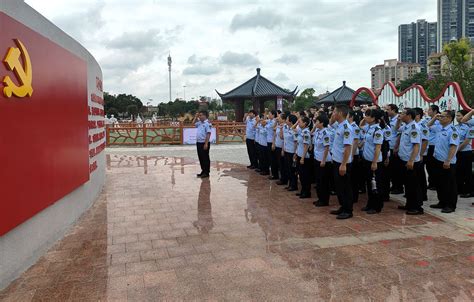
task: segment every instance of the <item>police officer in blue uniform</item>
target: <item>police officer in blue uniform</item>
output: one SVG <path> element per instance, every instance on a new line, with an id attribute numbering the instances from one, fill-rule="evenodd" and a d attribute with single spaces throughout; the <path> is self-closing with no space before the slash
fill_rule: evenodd
<path id="1" fill-rule="evenodd" d="M 427 156 L 428 151 L 429 135 L 430 132 L 427 126 L 427 120 L 422 118 L 424 114 L 422 108 L 416 107 L 418 108 L 414 108 L 416 114 L 415 121 L 419 127 L 421 132 L 421 137 L 422 143 L 420 153 L 420 188 L 423 202 L 428 200 L 427 193 L 427 182 L 425 170 L 425 159 Z"/>
<path id="2" fill-rule="evenodd" d="M 367 186 L 368 203 L 362 210 L 367 212 L 367 214 L 373 214 L 380 213 L 383 207 L 384 202 L 380 190 L 381 186 L 382 158 L 382 146 L 384 139 L 382 127 L 385 127 L 385 123 L 383 120 L 383 112 L 378 109 L 370 109 L 365 112 L 365 118 L 364 118 L 366 125 L 364 130 L 365 136 L 363 140 L 362 165 L 363 174 L 364 174 Z"/>
<path id="3" fill-rule="evenodd" d="M 259 142 L 258 140 L 259 147 L 260 153 L 259 151 L 260 157 L 259 156 L 260 169 L 260 174 L 263 175 L 269 175 L 268 149 L 268 143 L 267 141 L 268 131 L 266 127 L 267 119 L 266 121 L 263 117 L 259 122 L 258 129 L 259 127 Z"/>
<path id="4" fill-rule="evenodd" d="M 296 160 L 298 173 L 300 179 L 301 187 L 301 191 L 297 195 L 302 199 L 311 197 L 311 177 L 312 163 L 310 159 L 310 154 L 309 149 L 311 145 L 311 134 L 308 126 L 310 122 L 309 118 L 306 116 L 301 116 L 299 120 L 299 126 L 301 130 L 297 137 L 297 146 L 296 153 L 294 157 L 295 162 Z"/>
<path id="5" fill-rule="evenodd" d="M 196 137 L 197 141 L 197 151 L 200 164 L 201 168 L 201 173 L 197 174 L 197 177 L 204 178 L 209 177 L 210 173 L 210 159 L 209 155 L 211 130 L 212 126 L 208 120 L 208 111 L 199 111 L 194 120 L 199 119 L 195 124 L 197 131 Z"/>
<path id="6" fill-rule="evenodd" d="M 256 130 L 255 126 L 256 122 L 256 111 L 254 110 L 250 110 L 244 120 L 246 124 L 246 141 L 247 151 L 250 163 L 250 165 L 246 168 L 253 169 L 259 168 L 258 167 L 258 160 L 256 152 L 255 140 Z"/>
<path id="7" fill-rule="evenodd" d="M 359 194 L 360 185 L 361 181 L 360 180 L 364 178 L 362 171 L 361 164 L 361 159 L 359 153 L 359 144 L 362 139 L 362 132 L 359 125 L 361 118 L 357 112 L 350 110 L 348 116 L 348 121 L 350 124 L 352 129 L 354 141 L 352 147 L 352 162 L 351 179 L 353 199 L 353 203 L 357 203 Z"/>
<path id="8" fill-rule="evenodd" d="M 457 203 L 456 164 L 456 154 L 459 144 L 459 134 L 456 127 L 452 124 L 455 116 L 455 111 L 447 110 L 442 113 L 437 115 L 436 119 L 440 121 L 441 129 L 437 134 L 436 147 L 434 151 L 434 167 L 435 185 L 437 192 L 439 203 L 429 207 L 433 208 L 441 208 L 443 213 L 451 213 L 455 211 Z"/>
<path id="9" fill-rule="evenodd" d="M 458 192 L 461 198 L 467 198 L 471 197 L 472 183 L 472 140 L 474 137 L 474 126 L 470 127 L 467 123 L 462 122 L 463 117 L 469 113 L 465 110 L 459 110 L 456 115 L 456 119 L 458 123 L 455 127 L 456 127 L 460 138 L 460 143 L 456 157 L 457 161 L 456 166 L 456 177 Z"/>
<path id="10" fill-rule="evenodd" d="M 469 132 L 470 134 L 470 136 L 474 137 L 474 109 L 473 109 L 465 115 L 462 119 L 462 122 L 467 124 L 470 128 Z M 474 186 L 471 186 L 471 196 L 474 196 Z M 474 205 L 474 202 L 471 204 Z"/>
<path id="11" fill-rule="evenodd" d="M 431 119 L 427 124 L 430 131 L 429 136 L 429 143 L 428 152 L 426 158 L 426 170 L 428 174 L 428 189 L 435 189 L 435 182 L 433 178 L 434 158 L 433 158 L 435 147 L 437 142 L 436 140 L 438 133 L 441 129 L 441 125 L 439 121 L 436 117 L 439 112 L 439 107 L 436 105 L 430 105 L 428 109 L 428 115 Z"/>
<path id="12" fill-rule="evenodd" d="M 389 169 L 390 157 L 391 156 L 389 147 L 392 138 L 392 134 L 390 125 L 390 121 L 386 113 L 387 112 L 383 112 L 383 116 L 382 118 L 384 122 L 385 126 L 380 128 L 382 128 L 384 140 L 383 141 L 381 150 L 382 154 L 382 160 L 383 164 L 381 166 L 381 178 L 380 193 L 381 197 L 384 202 L 390 200 L 390 173 Z M 380 125 L 383 126 L 382 122 Z"/>
<path id="13" fill-rule="evenodd" d="M 274 144 L 273 146 L 274 141 L 276 121 L 277 112 L 275 110 L 271 110 L 267 116 L 267 122 L 265 127 L 267 131 L 267 161 L 271 169 L 271 175 L 268 179 L 275 180 L 279 179 L 279 175 L 277 157 Z"/>
<path id="14" fill-rule="evenodd" d="M 275 129 L 275 133 L 273 141 L 272 150 L 274 150 L 276 154 L 276 159 L 278 166 L 278 171 L 280 172 L 280 176 L 279 181 L 276 182 L 277 185 L 286 185 L 288 181 L 288 174 L 286 168 L 285 169 L 284 152 L 283 148 L 284 142 L 284 128 L 286 124 L 286 114 L 281 112 L 277 118 Z"/>
<path id="15" fill-rule="evenodd" d="M 335 136 L 331 151 L 333 162 L 333 172 L 336 190 L 340 207 L 339 209 L 331 211 L 331 214 L 337 215 L 337 219 L 347 219 L 353 217 L 353 201 L 351 177 L 352 145 L 354 140 L 352 132 L 352 128 L 346 119 L 349 111 L 349 108 L 345 105 L 336 105 L 331 117 L 330 124 L 337 123 L 335 127 Z"/>
<path id="16" fill-rule="evenodd" d="M 285 162 L 286 168 L 288 172 L 288 186 L 285 188 L 289 191 L 298 191 L 297 179 L 297 175 L 296 164 L 294 161 L 294 155 L 296 152 L 296 143 L 297 137 L 295 129 L 293 129 L 297 122 L 297 117 L 294 115 L 288 115 L 286 122 L 286 127 L 283 128 L 284 134 L 284 142 Z"/>
<path id="17" fill-rule="evenodd" d="M 419 175 L 420 167 L 421 132 L 415 121 L 416 113 L 417 112 L 413 109 L 406 108 L 400 116 L 400 118 L 405 124 L 401 130 L 401 133 L 397 141 L 397 144 L 394 151 L 398 153 L 404 167 L 403 176 L 405 187 L 406 205 L 397 207 L 400 209 L 405 210 L 407 215 L 419 215 L 424 213 L 422 206 L 422 200 Z"/>
<path id="18" fill-rule="evenodd" d="M 400 159 L 398 155 L 394 150 L 399 136 L 399 132 L 397 126 L 399 119 L 399 109 L 397 105 L 393 104 L 386 105 L 386 110 L 389 120 L 389 124 L 391 131 L 391 137 L 389 143 L 390 152 L 388 168 L 392 185 L 390 193 L 395 194 L 403 194 L 404 190 L 403 187 L 402 172 L 404 168 Z"/>
<path id="19" fill-rule="evenodd" d="M 316 189 L 318 200 L 313 203 L 316 207 L 329 206 L 330 190 L 330 180 L 332 177 L 332 160 L 330 152 L 332 141 L 331 134 L 328 129 L 329 119 L 325 113 L 320 113 L 315 119 L 314 125 L 316 130 L 314 131 L 313 138 L 313 145 L 316 185 Z"/>
<path id="20" fill-rule="evenodd" d="M 262 172 L 261 171 L 261 167 L 262 163 L 260 160 L 261 152 L 260 137 L 260 133 L 261 127 L 260 122 L 261 116 L 259 115 L 257 115 L 255 119 L 255 127 L 254 125 L 255 131 L 255 148 L 258 165 L 258 166 L 254 171 L 258 173 Z"/>

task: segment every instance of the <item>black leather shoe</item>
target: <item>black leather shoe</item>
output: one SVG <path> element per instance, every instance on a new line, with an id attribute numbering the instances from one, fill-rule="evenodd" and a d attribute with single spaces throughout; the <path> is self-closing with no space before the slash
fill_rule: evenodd
<path id="1" fill-rule="evenodd" d="M 287 185 L 287 182 L 277 181 L 279 182 L 276 182 L 277 185 Z"/>
<path id="2" fill-rule="evenodd" d="M 430 208 L 437 209 L 441 209 L 444 207 L 442 205 L 438 203 L 439 204 L 436 204 L 430 205 Z"/>
<path id="3" fill-rule="evenodd" d="M 288 191 L 291 192 L 299 190 L 296 188 L 289 188 Z"/>
<path id="4" fill-rule="evenodd" d="M 403 194 L 404 192 L 403 190 L 395 189 L 396 190 L 391 190 L 391 192 L 389 193 L 396 195 Z"/>
<path id="5" fill-rule="evenodd" d="M 269 180 L 276 180 L 280 178 L 273 176 L 268 177 Z"/>
<path id="6" fill-rule="evenodd" d="M 334 215 L 338 215 L 344 212 L 343 211 L 342 207 L 341 206 L 339 209 L 330 211 L 330 214 Z"/>
<path id="7" fill-rule="evenodd" d="M 381 210 L 370 209 L 365 213 L 370 214 L 377 214 L 381 212 Z"/>
<path id="8" fill-rule="evenodd" d="M 444 208 L 440 211 L 443 213 L 450 213 L 455 212 L 455 210 L 451 208 L 446 208 L 448 207 Z"/>
<path id="9" fill-rule="evenodd" d="M 430 186 L 426 189 L 434 191 L 435 189 L 436 191 L 436 187 L 434 186 Z"/>
<path id="10" fill-rule="evenodd" d="M 318 201 L 313 203 L 315 207 L 324 207 L 329 206 L 329 203 L 326 203 Z"/>
<path id="11" fill-rule="evenodd" d="M 407 207 L 405 206 L 399 205 L 397 208 L 397 209 L 402 210 L 407 210 Z"/>
<path id="12" fill-rule="evenodd" d="M 370 210 L 370 208 L 366 206 L 362 208 L 361 207 L 361 211 L 366 211 Z"/>
<path id="13" fill-rule="evenodd" d="M 199 177 L 202 178 L 208 178 L 210 175 L 206 173 L 204 173 Z"/>
<path id="14" fill-rule="evenodd" d="M 195 176 L 200 177 L 203 175 L 203 172 L 200 173 Z"/>
<path id="15" fill-rule="evenodd" d="M 419 210 L 407 210 L 406 214 L 409 215 L 420 215 L 424 214 L 424 212 Z"/>
<path id="16" fill-rule="evenodd" d="M 311 198 L 311 195 L 309 194 L 302 194 L 298 197 L 301 199 L 304 199 Z"/>
<path id="17" fill-rule="evenodd" d="M 262 171 L 258 168 L 257 167 L 254 171 L 258 173 Z"/>
<path id="18" fill-rule="evenodd" d="M 255 168 L 251 165 L 247 166 L 248 169 L 252 169 Z"/>
<path id="19" fill-rule="evenodd" d="M 348 219 L 353 217 L 353 214 L 352 213 L 348 213 L 342 212 L 344 213 L 339 213 L 341 214 L 337 215 L 336 219 L 340 219 L 340 220 L 344 219 Z"/>
<path id="20" fill-rule="evenodd" d="M 463 198 L 468 198 L 472 197 L 472 195 L 468 193 L 466 194 L 461 194 L 460 197 Z"/>
<path id="21" fill-rule="evenodd" d="M 269 172 L 265 171 L 266 172 L 261 172 L 260 175 L 266 176 L 270 174 Z"/>

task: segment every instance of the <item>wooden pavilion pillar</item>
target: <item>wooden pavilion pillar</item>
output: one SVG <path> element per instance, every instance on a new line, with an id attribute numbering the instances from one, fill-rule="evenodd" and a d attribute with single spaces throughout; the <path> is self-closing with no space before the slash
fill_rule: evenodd
<path id="1" fill-rule="evenodd" d="M 260 112 L 260 108 L 259 101 L 254 99 L 252 101 L 253 107 L 253 111 L 254 109 L 257 113 L 258 114 L 262 112 Z"/>
<path id="2" fill-rule="evenodd" d="M 265 100 L 261 100 L 257 101 L 259 102 L 259 112 L 263 114 L 265 113 Z"/>
<path id="3" fill-rule="evenodd" d="M 241 122 L 243 121 L 244 113 L 244 105 L 245 101 L 243 100 L 233 100 L 235 111 L 235 116 L 236 122 Z"/>

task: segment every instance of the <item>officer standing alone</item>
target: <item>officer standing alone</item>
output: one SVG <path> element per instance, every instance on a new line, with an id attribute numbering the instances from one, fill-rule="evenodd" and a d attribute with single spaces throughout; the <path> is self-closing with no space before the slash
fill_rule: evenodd
<path id="1" fill-rule="evenodd" d="M 197 130 L 196 139 L 197 151 L 200 164 L 201 168 L 201 173 L 197 174 L 197 177 L 204 178 L 209 177 L 210 171 L 210 159 L 209 155 L 211 130 L 212 126 L 208 120 L 208 111 L 199 111 L 194 120 L 199 119 L 195 124 Z"/>

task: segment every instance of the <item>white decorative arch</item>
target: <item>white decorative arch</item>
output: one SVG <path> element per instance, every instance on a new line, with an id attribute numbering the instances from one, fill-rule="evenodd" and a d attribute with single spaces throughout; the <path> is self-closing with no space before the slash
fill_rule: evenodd
<path id="1" fill-rule="evenodd" d="M 357 96 L 363 91 L 369 94 L 375 104 L 382 107 L 388 104 L 395 104 L 401 109 L 408 107 L 412 108 L 417 107 L 424 108 L 431 103 L 439 106 L 441 110 L 459 110 L 463 109 L 468 110 L 472 110 L 466 102 L 459 84 L 455 82 L 448 83 L 437 97 L 432 99 L 428 97 L 424 88 L 420 85 L 413 85 L 401 92 L 398 91 L 392 82 L 387 82 L 382 88 L 379 94 L 375 95 L 372 90 L 365 87 L 359 88 L 353 95 L 351 105 L 353 105 Z"/>

